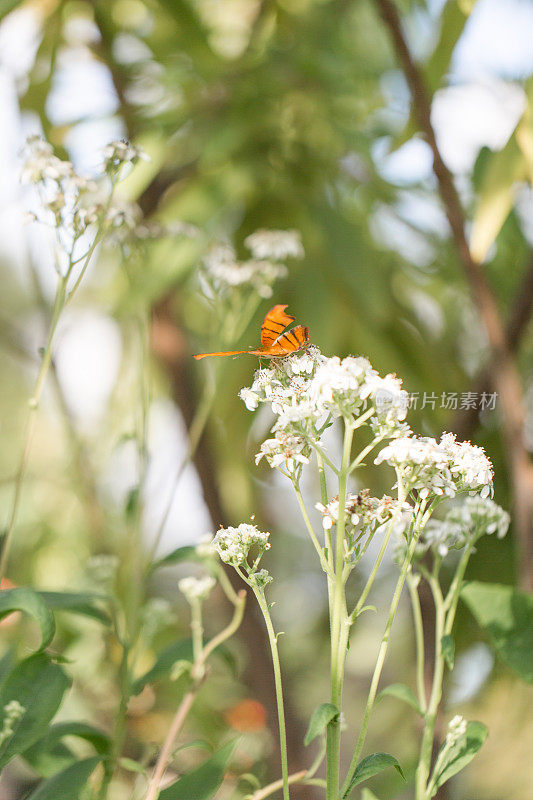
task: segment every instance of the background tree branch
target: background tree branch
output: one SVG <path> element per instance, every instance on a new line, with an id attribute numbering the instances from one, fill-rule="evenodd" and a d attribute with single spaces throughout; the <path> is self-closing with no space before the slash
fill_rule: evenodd
<path id="1" fill-rule="evenodd" d="M 433 155 L 433 170 L 438 183 L 439 191 L 459 260 L 471 289 L 473 299 L 485 329 L 491 353 L 491 369 L 495 388 L 498 393 L 502 412 L 502 431 L 510 470 L 513 505 L 514 528 L 519 556 L 520 581 L 523 588 L 533 590 L 533 466 L 524 439 L 524 423 L 525 407 L 523 390 L 519 373 L 508 343 L 507 334 L 494 296 L 480 264 L 472 258 L 466 236 L 464 211 L 451 174 L 441 156 L 431 118 L 431 100 L 421 71 L 413 58 L 403 31 L 399 14 L 393 0 L 376 0 L 376 5 L 390 34 L 398 60 L 402 68 L 411 92 L 413 107 L 419 127 L 430 147 Z"/>

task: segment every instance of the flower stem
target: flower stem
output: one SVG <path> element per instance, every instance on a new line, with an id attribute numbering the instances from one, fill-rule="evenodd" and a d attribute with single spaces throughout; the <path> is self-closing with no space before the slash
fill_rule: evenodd
<path id="1" fill-rule="evenodd" d="M 419 760 L 415 780 L 415 800 L 425 800 L 429 797 L 436 775 L 428 782 L 430 771 L 436 721 L 442 694 L 445 660 L 442 650 L 442 637 L 451 634 L 455 618 L 463 577 L 475 542 L 470 542 L 463 553 L 447 595 L 444 600 L 438 579 L 437 569 L 426 576 L 432 592 L 436 613 L 435 620 L 435 665 L 430 699 L 428 704 L 421 744 Z"/>
<path id="2" fill-rule="evenodd" d="M 332 578 L 333 578 L 330 567 L 325 558 L 324 551 L 319 542 L 308 515 L 298 483 L 293 479 L 293 485 L 301 512 L 307 529 L 320 561 L 323 571 Z"/>
<path id="3" fill-rule="evenodd" d="M 279 731 L 281 764 L 283 795 L 283 800 L 289 800 L 289 782 L 286 731 L 281 673 L 277 641 L 277 637 L 274 631 L 269 609 L 263 592 L 256 587 L 252 582 L 250 585 L 256 597 L 265 621 L 270 646 L 273 665 L 276 695 Z"/>
<path id="4" fill-rule="evenodd" d="M 406 576 L 413 557 L 420 533 L 427 519 L 427 513 L 422 518 L 421 523 L 414 527 L 408 550 L 403 562 L 400 574 L 395 588 L 382 638 L 367 700 L 361 728 L 352 760 L 349 767 L 347 775 L 342 787 L 340 797 L 347 797 L 352 779 L 356 769 L 365 741 L 371 713 L 373 708 L 384 663 L 387 652 L 390 633 L 395 617 Z"/>
<path id="5" fill-rule="evenodd" d="M 6 569 L 13 532 L 17 519 L 23 484 L 36 425 L 36 416 L 43 390 L 46 377 L 51 364 L 52 356 L 52 344 L 60 316 L 65 304 L 67 277 L 61 277 L 57 286 L 50 324 L 47 342 L 43 353 L 40 367 L 29 404 L 29 410 L 26 424 L 25 439 L 18 469 L 16 475 L 13 500 L 9 517 L 4 536 L 0 564 L 0 580 L 4 577 Z"/>
<path id="6" fill-rule="evenodd" d="M 417 586 L 417 580 L 413 575 L 411 571 L 408 571 L 406 578 L 411 601 L 415 634 L 416 656 L 416 678 L 418 702 L 422 713 L 425 714 L 427 709 L 427 703 L 424 680 L 425 666 L 424 643 L 424 635 L 420 602 Z"/>
<path id="7" fill-rule="evenodd" d="M 326 753 L 327 759 L 326 782 L 326 800 L 337 800 L 339 783 L 340 737 L 340 713 L 341 709 L 344 667 L 349 630 L 345 599 L 345 586 L 343 574 L 344 562 L 345 521 L 346 515 L 345 506 L 346 490 L 354 428 L 350 421 L 345 420 L 342 462 L 339 474 L 339 492 L 334 565 L 335 570 L 333 591 L 330 595 L 331 661 L 331 702 L 337 709 L 339 713 L 328 725 L 326 735 Z"/>

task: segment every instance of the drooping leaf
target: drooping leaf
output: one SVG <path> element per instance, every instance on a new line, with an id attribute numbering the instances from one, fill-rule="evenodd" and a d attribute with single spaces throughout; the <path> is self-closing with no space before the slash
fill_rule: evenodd
<path id="1" fill-rule="evenodd" d="M 67 736 L 74 736 L 85 740 L 92 744 L 98 754 L 104 755 L 109 752 L 111 741 L 108 735 L 93 726 L 83 722 L 65 722 L 51 725 L 44 737 L 36 742 L 29 748 L 22 753 L 23 758 L 40 774 L 47 776 L 53 774 L 70 762 L 75 758 L 70 750 L 61 740 Z"/>
<path id="2" fill-rule="evenodd" d="M 349 797 L 354 788 L 363 781 L 367 780 L 377 774 L 389 767 L 394 767 L 405 780 L 403 771 L 397 759 L 391 755 L 386 753 L 373 753 L 360 761 L 357 767 L 347 790 L 343 795 L 343 799 Z"/>
<path id="3" fill-rule="evenodd" d="M 479 625 L 486 631 L 500 658 L 526 682 L 533 683 L 533 594 L 520 593 L 510 586 L 479 582 L 469 582 L 462 588 L 461 597 L 466 603 Z"/>
<path id="4" fill-rule="evenodd" d="M 439 787 L 465 767 L 472 760 L 483 744 L 488 734 L 488 729 L 483 723 L 472 721 L 467 723 L 466 731 L 454 744 L 448 752 L 441 767 L 435 783 L 435 789 L 432 795 L 436 794 Z"/>
<path id="5" fill-rule="evenodd" d="M 183 776 L 177 781 L 161 791 L 159 796 L 160 800 L 212 800 L 222 783 L 227 764 L 232 754 L 236 744 L 236 740 L 229 742 L 212 756 L 195 769 Z"/>
<path id="6" fill-rule="evenodd" d="M 194 546 L 188 545 L 179 547 L 169 553 L 165 556 L 153 563 L 152 569 L 156 569 L 160 567 L 171 566 L 186 561 L 198 561 L 200 557 L 198 556 L 196 547 Z"/>
<path id="7" fill-rule="evenodd" d="M 103 595 L 99 595 L 88 593 L 46 592 L 37 592 L 49 609 L 56 611 L 65 611 L 75 613 L 89 617 L 107 624 L 111 621 L 109 615 L 97 605 L 98 601 L 105 601 L 107 598 Z"/>
<path id="8" fill-rule="evenodd" d="M 0 769 L 14 756 L 25 751 L 46 734 L 50 722 L 58 709 L 64 694 L 70 683 L 69 679 L 60 666 L 56 664 L 45 653 L 38 653 L 15 665 L 0 689 L 0 710 L 10 702 L 17 701 L 25 710 L 13 727 L 15 732 L 0 745 Z"/>
<path id="9" fill-rule="evenodd" d="M 164 649 L 159 655 L 153 667 L 134 682 L 132 689 L 133 694 L 139 694 L 146 685 L 170 674 L 174 664 L 178 661 L 192 661 L 193 656 L 192 641 L 188 639 L 174 642 Z"/>
<path id="10" fill-rule="evenodd" d="M 455 653 L 455 643 L 453 638 L 450 634 L 445 634 L 441 639 L 441 648 L 442 654 L 444 658 L 449 669 L 452 670 L 454 665 Z"/>
<path id="11" fill-rule="evenodd" d="M 417 699 L 411 688 L 405 684 L 400 683 L 396 683 L 385 688 L 381 691 L 376 699 L 377 702 L 386 696 L 391 696 L 403 701 L 409 705 L 421 715 L 423 714 Z"/>
<path id="12" fill-rule="evenodd" d="M 338 717 L 339 711 L 332 703 L 323 703 L 316 708 L 313 713 L 304 740 L 304 745 L 306 746 L 323 732 L 331 721 Z"/>
<path id="13" fill-rule="evenodd" d="M 37 592 L 27 587 L 19 587 L 0 591 L 0 619 L 2 619 L 14 611 L 22 611 L 35 619 L 39 624 L 41 635 L 41 644 L 40 649 L 46 648 L 52 640 L 55 632 L 55 625 L 53 616 L 49 609 Z"/>
<path id="14" fill-rule="evenodd" d="M 96 767 L 102 761 L 102 756 L 95 756 L 90 758 L 79 761 L 69 766 L 65 769 L 49 778 L 39 785 L 26 800 L 78 800 L 81 792 L 85 786 L 90 776 Z"/>

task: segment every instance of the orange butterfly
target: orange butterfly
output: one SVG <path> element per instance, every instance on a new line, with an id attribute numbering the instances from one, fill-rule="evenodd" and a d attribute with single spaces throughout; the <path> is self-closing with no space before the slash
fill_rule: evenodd
<path id="1" fill-rule="evenodd" d="M 289 323 L 293 322 L 295 318 L 284 312 L 288 305 L 276 305 L 269 310 L 263 321 L 261 328 L 261 347 L 257 349 L 241 350 L 198 354 L 193 356 L 196 360 L 209 356 L 226 356 L 242 354 L 249 354 L 267 358 L 284 357 L 303 349 L 309 345 L 309 328 L 299 325 L 287 331 L 283 332 Z"/>

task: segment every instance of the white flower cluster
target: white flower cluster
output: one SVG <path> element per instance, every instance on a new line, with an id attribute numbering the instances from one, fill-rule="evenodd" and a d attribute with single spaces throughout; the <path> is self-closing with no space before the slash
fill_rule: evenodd
<path id="1" fill-rule="evenodd" d="M 468 543 L 474 542 L 481 536 L 485 534 L 496 534 L 498 538 L 502 538 L 506 535 L 510 521 L 509 514 L 505 511 L 491 499 L 478 496 L 468 496 L 451 508 L 442 520 L 430 520 L 424 530 L 420 542 L 420 550 L 423 552 L 429 549 L 436 551 L 441 557 L 445 557 L 451 549 L 461 549 Z"/>
<path id="2" fill-rule="evenodd" d="M 257 465 L 264 456 L 272 468 L 283 467 L 290 473 L 294 473 L 299 464 L 309 464 L 310 447 L 307 441 L 301 436 L 294 435 L 285 431 L 277 430 L 273 438 L 265 440 L 262 444 L 259 453 L 254 457 Z"/>
<path id="3" fill-rule="evenodd" d="M 188 576 L 178 581 L 178 588 L 185 596 L 189 603 L 200 602 L 204 600 L 208 596 L 215 585 L 217 581 L 211 576 L 207 575 L 202 577 Z"/>
<path id="4" fill-rule="evenodd" d="M 134 165 L 140 160 L 149 161 L 149 158 L 142 148 L 134 145 L 125 140 L 117 140 L 109 143 L 103 150 L 103 172 L 113 172 L 127 164 Z"/>
<path id="5" fill-rule="evenodd" d="M 70 252 L 74 241 L 80 237 L 92 226 L 100 223 L 106 226 L 108 238 L 120 242 L 136 239 L 161 238 L 165 236 L 195 236 L 199 233 L 195 227 L 178 221 L 165 224 L 142 221 L 142 213 L 138 205 L 115 196 L 110 197 L 110 181 L 98 181 L 79 175 L 70 161 L 60 159 L 54 154 L 52 146 L 39 136 L 32 136 L 26 141 L 25 160 L 21 176 L 22 182 L 37 185 L 40 203 L 46 214 L 44 218 L 32 213 L 29 218 L 57 227 L 64 250 Z M 101 171 L 113 181 L 121 177 L 119 170 L 125 165 L 132 165 L 147 157 L 140 148 L 123 141 L 117 141 L 109 144 L 103 151 L 104 161 Z"/>
<path id="6" fill-rule="evenodd" d="M 245 245 L 251 251 L 252 259 L 239 261 L 233 247 L 228 244 L 218 244 L 211 248 L 203 261 L 203 276 L 212 290 L 218 292 L 242 286 L 251 286 L 264 299 L 272 296 L 272 286 L 278 279 L 286 277 L 288 273 L 286 266 L 278 261 L 287 257 L 302 258 L 304 253 L 299 236 L 296 231 L 258 231 L 245 239 Z"/>
<path id="7" fill-rule="evenodd" d="M 293 230 L 274 230 L 260 229 L 247 237 L 244 242 L 246 246 L 251 252 L 253 259 L 271 259 L 275 261 L 279 261 L 289 257 L 301 259 L 305 255 L 299 231 Z"/>
<path id="8" fill-rule="evenodd" d="M 345 500 L 345 511 L 348 525 L 360 529 L 379 527 L 388 521 L 392 516 L 410 506 L 406 503 L 402 503 L 386 495 L 380 498 L 371 496 L 369 490 L 365 489 L 357 494 L 347 493 Z M 339 500 L 337 496 L 326 505 L 318 502 L 315 506 L 323 515 L 322 523 L 325 530 L 329 530 L 337 523 L 339 514 Z"/>
<path id="9" fill-rule="evenodd" d="M 366 358 L 348 357 L 342 360 L 337 357 L 329 358 L 323 356 L 318 348 L 311 345 L 302 353 L 297 353 L 286 358 L 273 360 L 271 367 L 258 370 L 251 386 L 242 389 L 239 395 L 249 410 L 254 410 L 262 403 L 269 404 L 277 419 L 272 429 L 275 436 L 265 441 L 256 457 L 256 464 L 265 456 L 272 467 L 284 466 L 292 474 L 298 465 L 308 463 L 311 444 L 318 442 L 325 426 L 335 417 L 358 414 L 369 406 L 376 411 L 370 421 L 376 440 L 405 434 L 406 427 L 403 422 L 407 409 L 407 394 L 401 387 L 401 381 L 391 374 L 382 379 Z"/>
<path id="10" fill-rule="evenodd" d="M 403 436 L 392 441 L 382 449 L 375 460 L 375 464 L 386 462 L 401 471 L 402 477 L 408 491 L 418 490 L 420 497 L 439 496 L 453 497 L 460 491 L 479 492 L 483 499 L 491 494 L 493 473 L 491 463 L 483 449 L 468 442 L 457 442 L 454 434 L 444 433 L 439 442 L 430 437 Z"/>
<path id="11" fill-rule="evenodd" d="M 263 553 L 270 548 L 269 533 L 259 531 L 255 525 L 242 523 L 237 527 L 220 528 L 213 539 L 213 544 L 223 562 L 228 563 L 236 567 L 250 568 L 247 559 L 253 548 L 257 553 L 252 569 L 254 571 Z"/>

